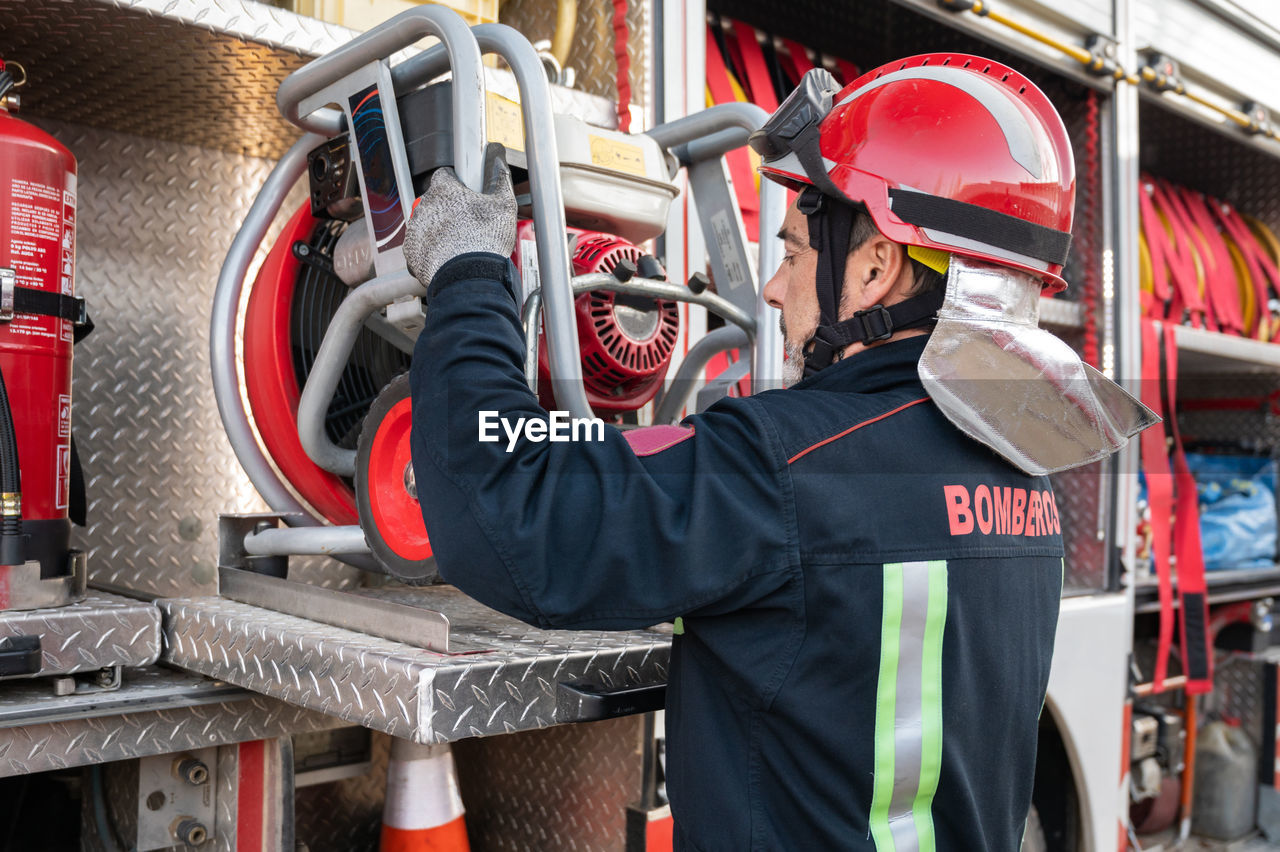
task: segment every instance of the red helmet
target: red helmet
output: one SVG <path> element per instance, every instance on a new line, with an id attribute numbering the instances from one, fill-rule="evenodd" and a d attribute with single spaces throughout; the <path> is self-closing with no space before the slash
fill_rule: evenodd
<path id="1" fill-rule="evenodd" d="M 881 232 L 895 242 L 961 254 L 1025 271 L 1040 278 L 1050 294 L 1067 286 L 1061 275 L 1069 250 L 1075 187 L 1073 154 L 1066 129 L 1048 98 L 1028 78 L 996 62 L 969 55 L 940 53 L 916 56 L 874 69 L 840 90 L 832 76 L 820 68 L 809 72 L 798 88 L 750 141 L 763 158 L 760 173 L 794 188 L 813 186 L 824 194 L 865 207 Z"/>

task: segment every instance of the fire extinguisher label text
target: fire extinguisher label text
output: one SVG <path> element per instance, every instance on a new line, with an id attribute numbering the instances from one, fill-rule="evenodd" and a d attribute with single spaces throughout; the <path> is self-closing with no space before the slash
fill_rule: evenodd
<path id="1" fill-rule="evenodd" d="M 67 394 L 60 394 L 58 397 L 58 436 L 61 438 L 69 438 L 71 433 L 71 397 Z"/>
<path id="2" fill-rule="evenodd" d="M 68 509 L 69 497 L 69 485 L 71 462 L 70 445 L 59 445 L 57 449 L 55 479 L 55 509 Z"/>

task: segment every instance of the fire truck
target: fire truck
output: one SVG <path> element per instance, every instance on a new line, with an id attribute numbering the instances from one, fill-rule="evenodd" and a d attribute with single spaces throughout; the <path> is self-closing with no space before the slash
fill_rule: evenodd
<path id="1" fill-rule="evenodd" d="M 1266 0 L 852 0 L 838 5 L 807 0 L 523 0 L 438 6 L 404 0 L 258 3 L 251 0 L 0 0 L 0 369 L 12 422 L 0 425 L 0 458 L 16 445 L 22 482 L 0 482 L 0 834 L 12 849 L 413 849 L 426 831 L 478 849 L 658 849 L 671 838 L 662 782 L 662 703 L 671 627 L 621 633 L 538 630 L 486 609 L 435 579 L 408 462 L 405 372 L 422 311 L 396 241 L 425 171 L 445 163 L 474 181 L 487 142 L 505 144 L 516 176 L 529 383 L 570 412 L 626 425 L 672 422 L 725 396 L 777 386 L 780 342 L 759 288 L 778 265 L 782 191 L 757 181 L 745 141 L 807 68 L 826 67 L 843 83 L 889 60 L 936 50 L 981 55 L 1022 71 L 1052 99 L 1072 137 L 1078 188 L 1067 292 L 1041 302 L 1041 323 L 1163 415 L 1166 424 L 1109 460 L 1053 477 L 1066 551 L 1062 606 L 1024 850 L 1170 849 L 1195 839 L 1276 838 L 1279 686 L 1271 607 L 1280 586 L 1275 506 L 1280 380 L 1280 129 L 1270 116 L 1280 105 L 1280 20 Z"/>

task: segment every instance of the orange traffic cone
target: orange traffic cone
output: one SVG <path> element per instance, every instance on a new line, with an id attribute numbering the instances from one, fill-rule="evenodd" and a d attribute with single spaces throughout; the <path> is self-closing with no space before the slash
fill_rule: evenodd
<path id="1" fill-rule="evenodd" d="M 398 737 L 392 739 L 380 845 L 382 852 L 470 852 L 454 761 L 448 744 L 423 745 Z"/>

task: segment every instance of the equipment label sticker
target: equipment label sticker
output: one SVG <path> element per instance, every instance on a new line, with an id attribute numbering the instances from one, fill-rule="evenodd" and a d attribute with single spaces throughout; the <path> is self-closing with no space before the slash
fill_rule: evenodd
<path id="1" fill-rule="evenodd" d="M 63 438 L 69 438 L 71 433 L 71 396 L 61 393 L 58 397 L 58 437 Z"/>
<path id="2" fill-rule="evenodd" d="M 745 258 L 738 252 L 739 242 L 735 238 L 736 227 L 728 210 L 719 210 L 710 217 L 715 240 L 725 267 L 728 279 L 723 290 L 719 291 L 722 295 L 742 287 L 751 285 L 750 276 Z"/>
<path id="3" fill-rule="evenodd" d="M 520 104 L 491 92 L 486 92 L 486 124 L 488 141 L 500 143 L 509 149 L 524 152 L 523 120 Z"/>
<path id="4" fill-rule="evenodd" d="M 0 254 L 7 248 L 9 255 L 8 265 L 15 270 L 18 286 L 57 292 L 62 271 L 62 260 L 59 251 L 63 236 L 63 211 L 64 193 L 62 188 L 35 180 L 13 177 L 8 184 L 9 245 L 0 247 Z M 11 334 L 54 340 L 59 338 L 61 321 L 34 314 L 21 314 L 8 324 Z M 69 322 L 66 339 L 70 339 Z"/>
<path id="5" fill-rule="evenodd" d="M 55 509 L 68 509 L 69 484 L 71 461 L 71 453 L 69 443 L 57 447 L 55 479 Z"/>
<path id="6" fill-rule="evenodd" d="M 61 292 L 66 295 L 74 295 L 74 262 L 76 211 L 76 174 L 66 173 L 63 194 L 63 222 L 60 246 L 60 256 Z"/>
<path id="7" fill-rule="evenodd" d="M 626 143 L 596 135 L 588 135 L 591 161 L 593 165 L 642 177 L 646 176 L 643 149 L 639 146 Z"/>
<path id="8" fill-rule="evenodd" d="M 528 239 L 520 239 L 520 272 L 522 296 L 521 305 L 528 294 L 540 289 L 540 278 L 536 242 Z"/>

